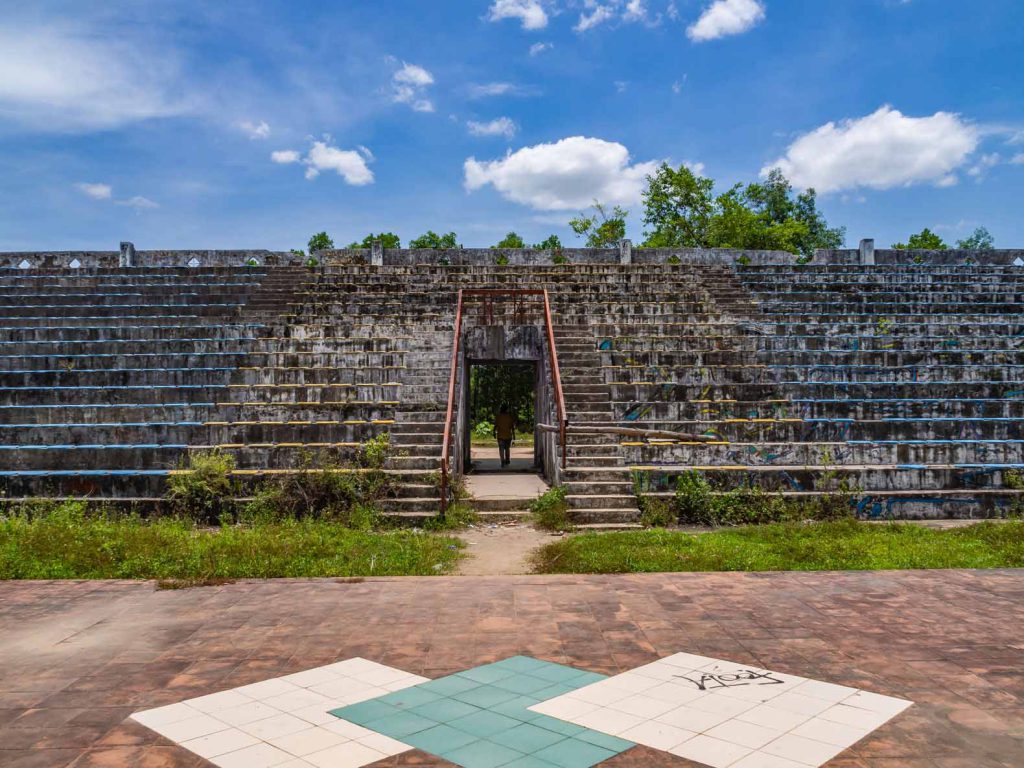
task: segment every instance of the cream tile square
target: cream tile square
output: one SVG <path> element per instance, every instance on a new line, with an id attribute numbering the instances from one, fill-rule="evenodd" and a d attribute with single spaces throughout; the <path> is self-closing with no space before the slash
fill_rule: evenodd
<path id="1" fill-rule="evenodd" d="M 610 735 L 617 735 L 628 729 L 645 722 L 646 719 L 614 710 L 603 708 L 575 717 L 572 722 L 578 725 Z"/>
<path id="2" fill-rule="evenodd" d="M 293 756 L 283 752 L 266 743 L 262 743 L 236 751 L 228 753 L 211 759 L 212 763 L 220 768 L 270 768 L 292 760 Z"/>
<path id="3" fill-rule="evenodd" d="M 871 732 L 872 728 L 857 727 L 831 722 L 817 717 L 806 722 L 791 731 L 794 735 L 819 741 L 845 749 L 858 741 Z"/>
<path id="4" fill-rule="evenodd" d="M 784 735 L 764 746 L 761 751 L 765 753 L 781 757 L 810 766 L 820 766 L 841 752 L 843 748 L 791 734 Z"/>
<path id="5" fill-rule="evenodd" d="M 182 742 L 181 746 L 202 757 L 207 759 L 230 752 L 234 751 L 260 743 L 260 740 L 236 728 L 232 728 L 195 739 Z"/>
<path id="6" fill-rule="evenodd" d="M 845 705 L 868 710 L 882 714 L 887 714 L 891 717 L 903 711 L 914 703 L 906 700 L 865 691 L 858 691 L 840 702 Z"/>
<path id="7" fill-rule="evenodd" d="M 686 705 L 688 706 L 701 709 L 708 712 L 724 714 L 731 716 L 736 716 L 743 712 L 748 711 L 757 705 L 756 703 L 728 697 L 709 695 L 690 702 Z"/>
<path id="8" fill-rule="evenodd" d="M 343 699 L 352 694 L 357 694 L 368 691 L 380 691 L 381 689 L 370 684 L 354 678 L 337 677 L 329 681 L 310 686 L 309 690 L 334 699 Z"/>
<path id="9" fill-rule="evenodd" d="M 849 706 L 844 703 L 840 703 L 829 708 L 816 717 L 820 719 L 869 730 L 873 730 L 879 727 L 890 719 L 890 714 Z"/>
<path id="10" fill-rule="evenodd" d="M 172 741 L 181 742 L 197 738 L 228 729 L 229 725 L 207 714 L 200 714 L 187 719 L 163 725 L 155 729 L 159 733 Z"/>
<path id="11" fill-rule="evenodd" d="M 291 713 L 311 707 L 324 705 L 330 702 L 330 698 L 307 689 L 297 689 L 299 690 L 266 699 L 263 703 L 278 710 Z"/>
<path id="12" fill-rule="evenodd" d="M 676 705 L 682 705 L 701 697 L 706 693 L 695 689 L 688 684 L 680 684 L 676 682 L 665 682 L 655 687 L 644 691 L 642 695 L 655 699 L 670 702 Z"/>
<path id="13" fill-rule="evenodd" d="M 839 702 L 854 694 L 859 693 L 857 689 L 825 682 L 814 680 L 805 680 L 792 690 L 799 695 L 823 699 L 833 703 Z"/>
<path id="14" fill-rule="evenodd" d="M 386 756 L 391 756 L 401 754 L 413 748 L 385 735 L 376 733 L 372 733 L 359 739 L 358 743 L 382 753 Z"/>
<path id="15" fill-rule="evenodd" d="M 303 688 L 308 688 L 338 679 L 341 675 L 340 673 L 327 667 L 320 667 L 284 676 L 280 679 L 284 681 Z"/>
<path id="16" fill-rule="evenodd" d="M 772 707 L 811 716 L 817 715 L 829 708 L 831 703 L 823 699 L 804 696 L 794 692 L 789 692 L 774 698 L 771 702 Z"/>
<path id="17" fill-rule="evenodd" d="M 617 688 L 632 693 L 639 693 L 659 685 L 659 681 L 645 676 L 626 673 L 609 678 L 595 685 L 603 685 L 612 688 Z"/>
<path id="18" fill-rule="evenodd" d="M 331 716 L 331 721 L 321 727 L 344 737 L 349 740 L 360 740 L 374 734 L 374 732 L 348 721 Z"/>
<path id="19" fill-rule="evenodd" d="M 712 659 L 713 658 L 681 652 L 661 659 L 662 662 L 691 671 L 699 669 L 711 663 L 720 662 L 720 660 Z"/>
<path id="20" fill-rule="evenodd" d="M 310 728 L 310 723 L 290 714 L 279 713 L 274 716 L 239 726 L 240 730 L 262 740 L 266 741 Z"/>
<path id="21" fill-rule="evenodd" d="M 614 702 L 622 700 L 631 696 L 632 692 L 626 688 L 608 685 L 606 680 L 598 683 L 575 690 L 565 695 L 565 697 L 601 706 L 606 706 Z"/>
<path id="22" fill-rule="evenodd" d="M 805 764 L 795 762 L 791 760 L 757 751 L 752 753 L 733 764 L 730 768 L 808 768 Z"/>
<path id="23" fill-rule="evenodd" d="M 647 719 L 652 719 L 675 708 L 677 704 L 649 697 L 644 694 L 640 694 L 608 704 L 608 708 Z"/>
<path id="24" fill-rule="evenodd" d="M 716 768 L 726 768 L 750 753 L 750 749 L 704 735 L 699 735 L 668 751 L 672 754 Z"/>
<path id="25" fill-rule="evenodd" d="M 656 721 L 694 732 L 699 733 L 714 727 L 733 718 L 731 714 L 709 712 L 695 707 L 685 705 L 656 718 Z"/>
<path id="26" fill-rule="evenodd" d="M 351 742 L 338 746 L 332 747 L 323 751 L 309 755 L 305 759 L 318 768 L 360 768 L 382 759 L 388 755 L 356 742 Z"/>
<path id="27" fill-rule="evenodd" d="M 239 693 L 255 700 L 262 700 L 276 696 L 292 692 L 301 687 L 280 679 L 272 679 L 234 689 Z"/>
<path id="28" fill-rule="evenodd" d="M 271 717 L 279 713 L 277 709 L 257 701 L 250 701 L 249 703 L 216 711 L 213 716 L 230 725 L 239 726 Z"/>
<path id="29" fill-rule="evenodd" d="M 303 757 L 350 741 L 347 737 L 320 727 L 315 727 L 299 731 L 270 740 L 269 743 L 281 750 L 297 757 Z"/>
<path id="30" fill-rule="evenodd" d="M 724 740 L 751 749 L 758 749 L 766 744 L 782 735 L 784 731 L 780 729 L 774 729 L 735 719 L 731 719 L 706 731 L 706 735 Z"/>
<path id="31" fill-rule="evenodd" d="M 595 703 L 584 701 L 565 696 L 554 699 L 527 708 L 531 711 L 568 721 L 573 721 L 578 717 L 597 710 L 601 706 Z"/>
<path id="32" fill-rule="evenodd" d="M 757 706 L 736 716 L 738 720 L 755 724 L 785 732 L 809 720 L 812 716 L 773 707 L 770 703 Z"/>
<path id="33" fill-rule="evenodd" d="M 685 671 L 676 666 L 659 661 L 632 670 L 629 674 L 639 675 L 645 677 L 649 677 L 662 682 L 667 682 L 672 680 Z"/>
<path id="34" fill-rule="evenodd" d="M 400 690 L 427 682 L 430 680 L 416 676 L 408 676 L 379 686 L 387 692 L 392 692 Z"/>
<path id="35" fill-rule="evenodd" d="M 187 700 L 185 703 L 197 710 L 209 714 L 220 710 L 243 705 L 251 702 L 252 699 L 233 690 L 230 690 L 221 692 Z"/>
<path id="36" fill-rule="evenodd" d="M 313 725 L 320 726 L 328 724 L 339 719 L 329 713 L 331 710 L 346 706 L 349 702 L 328 701 L 300 709 L 293 710 L 290 714 Z"/>
<path id="37" fill-rule="evenodd" d="M 360 671 L 352 675 L 353 678 L 373 685 L 379 686 L 398 681 L 408 677 L 409 673 L 400 670 L 384 666 L 381 666 L 375 669 L 369 669 Z"/>
<path id="38" fill-rule="evenodd" d="M 157 731 L 159 726 L 184 720 L 201 715 L 200 711 L 193 708 L 183 702 L 134 713 L 131 718 L 143 725 Z"/>
<path id="39" fill-rule="evenodd" d="M 274 768 L 316 768 L 312 764 L 300 758 L 294 758 L 286 762 L 278 765 Z"/>
<path id="40" fill-rule="evenodd" d="M 685 741 L 698 735 L 694 732 L 656 721 L 649 721 L 633 727 L 621 733 L 621 738 L 659 750 L 666 751 L 681 744 Z"/>

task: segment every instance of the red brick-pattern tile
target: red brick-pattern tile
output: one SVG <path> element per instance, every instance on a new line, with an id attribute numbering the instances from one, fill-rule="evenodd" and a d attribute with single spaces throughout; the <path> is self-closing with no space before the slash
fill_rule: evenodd
<path id="1" fill-rule="evenodd" d="M 519 653 L 613 675 L 664 655 L 686 651 L 755 664 L 913 700 L 918 704 L 828 764 L 833 768 L 1021 768 L 1024 757 L 1024 572 L 1006 570 L 860 573 L 696 574 L 366 580 L 357 584 L 318 579 L 247 582 L 193 590 L 159 591 L 152 584 L 129 582 L 11 582 L 0 584 L 0 765 L 6 767 L 134 765 L 165 768 L 209 765 L 126 718 L 129 713 L 359 655 L 432 678 Z M 694 764 L 637 747 L 607 765 L 685 766 Z M 446 765 L 432 756 L 412 751 L 381 765 Z"/>

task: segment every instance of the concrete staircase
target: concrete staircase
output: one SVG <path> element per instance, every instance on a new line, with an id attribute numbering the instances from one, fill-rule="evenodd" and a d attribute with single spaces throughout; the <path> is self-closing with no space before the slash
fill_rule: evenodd
<path id="1" fill-rule="evenodd" d="M 1011 266 L 696 266 L 592 264 L 557 266 L 331 266 L 321 269 L 247 267 L 0 270 L 0 484 L 8 499 L 41 496 L 155 501 L 188 452 L 217 448 L 232 455 L 246 488 L 274 473 L 299 470 L 310 451 L 350 458 L 364 440 L 387 431 L 397 452 L 387 468 L 401 482 L 386 511 L 413 520 L 434 514 L 457 290 L 461 288 L 548 288 L 570 422 L 577 427 L 632 427 L 705 435 L 709 441 L 635 439 L 595 433 L 571 435 L 564 481 L 575 521 L 581 525 L 632 526 L 639 521 L 636 491 L 669 497 L 681 473 L 696 470 L 722 490 L 750 484 L 799 498 L 829 493 L 842 481 L 856 489 L 858 509 L 865 517 L 984 517 L 1019 500 L 1017 471 L 1024 471 L 1024 321 L 1020 315 L 1024 276 Z"/>

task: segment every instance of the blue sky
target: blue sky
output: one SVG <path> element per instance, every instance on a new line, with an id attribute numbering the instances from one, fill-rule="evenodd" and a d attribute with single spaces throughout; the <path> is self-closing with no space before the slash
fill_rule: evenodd
<path id="1" fill-rule="evenodd" d="M 644 175 L 661 159 L 700 168 L 724 189 L 778 163 L 799 186 L 816 186 L 830 223 L 848 227 L 847 245 L 872 235 L 882 247 L 928 225 L 952 241 L 985 224 L 1001 247 L 1024 246 L 1024 4 L 1017 0 L 579 0 L 348 0 L 341 2 L 0 2 L 0 250 L 112 249 L 128 238 L 140 248 L 303 247 L 311 233 L 326 229 L 339 245 L 374 231 L 395 230 L 404 242 L 428 229 L 457 232 L 465 246 L 490 246 L 511 229 L 533 242 L 556 232 L 567 246 L 576 242 L 565 223 L 595 197 L 630 209 L 629 234 L 642 237 L 640 192 Z"/>

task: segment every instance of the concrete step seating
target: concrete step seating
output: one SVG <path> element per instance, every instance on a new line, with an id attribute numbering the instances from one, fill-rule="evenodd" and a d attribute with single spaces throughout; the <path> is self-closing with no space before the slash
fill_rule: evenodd
<path id="1" fill-rule="evenodd" d="M 639 487 L 668 499 L 680 474 L 698 470 L 720 491 L 748 484 L 806 499 L 849 487 L 863 516 L 985 517 L 1019 501 L 1019 484 L 1007 478 L 1024 464 L 1024 434 L 1017 425 L 1024 395 L 1024 372 L 1019 366 L 1023 274 L 1011 267 L 838 266 L 738 267 L 736 289 L 754 297 L 759 311 L 721 327 L 644 323 L 606 323 L 593 329 L 616 419 L 610 423 L 707 435 L 715 442 L 620 440 L 620 450 Z M 578 417 L 587 423 L 603 424 L 604 407 L 581 404 Z"/>

